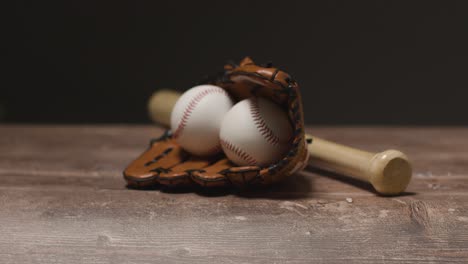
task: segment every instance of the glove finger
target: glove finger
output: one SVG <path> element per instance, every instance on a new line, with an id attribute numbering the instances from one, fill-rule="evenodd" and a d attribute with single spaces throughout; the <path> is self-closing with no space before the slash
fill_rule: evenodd
<path id="1" fill-rule="evenodd" d="M 197 171 L 193 171 L 191 174 L 193 181 L 203 186 L 224 186 L 229 184 L 233 184 L 239 186 L 246 186 L 244 185 L 259 183 L 262 179 L 260 172 L 262 172 L 258 166 L 253 166 L 235 167 L 232 162 L 226 159 L 223 159 L 207 167 L 202 170 Z"/>
<path id="2" fill-rule="evenodd" d="M 201 170 L 195 170 L 191 172 L 191 177 L 193 181 L 203 186 L 208 186 L 212 187 L 219 186 L 224 186 L 229 184 L 229 181 L 223 173 L 227 169 L 234 166 L 230 161 L 224 158 L 206 167 Z"/>
<path id="3" fill-rule="evenodd" d="M 253 185 L 261 183 L 263 180 L 262 176 L 263 174 L 259 166 L 246 166 L 242 167 L 232 167 L 228 168 L 223 172 L 233 185 L 242 186 Z"/>
<path id="4" fill-rule="evenodd" d="M 139 187 L 147 187 L 158 183 L 158 177 L 161 172 L 164 172 L 186 160 L 188 158 L 188 154 L 181 149 L 173 140 L 167 139 L 163 139 L 152 143 L 151 147 L 147 150 L 127 167 L 124 172 L 124 176 L 130 186 Z"/>
<path id="5" fill-rule="evenodd" d="M 158 179 L 159 183 L 167 185 L 189 185 L 193 182 L 190 179 L 190 172 L 203 169 L 219 160 L 219 157 L 203 158 L 192 156 L 189 159 L 184 161 L 173 167 L 167 172 L 161 172 Z"/>

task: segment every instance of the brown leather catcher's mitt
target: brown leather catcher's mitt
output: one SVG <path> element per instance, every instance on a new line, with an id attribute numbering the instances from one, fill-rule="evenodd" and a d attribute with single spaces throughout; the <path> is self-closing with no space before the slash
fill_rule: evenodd
<path id="1" fill-rule="evenodd" d="M 290 149 L 281 160 L 266 167 L 250 166 L 244 166 L 238 167 L 229 161 L 223 153 L 209 158 L 195 157 L 184 151 L 173 138 L 171 131 L 167 131 L 162 137 L 152 140 L 148 149 L 125 169 L 124 176 L 129 186 L 139 188 L 152 186 L 157 184 L 170 185 L 184 185 L 195 183 L 205 186 L 250 185 L 262 185 L 274 183 L 288 176 L 301 169 L 307 164 L 308 154 L 305 137 L 302 104 L 298 85 L 289 74 L 270 65 L 258 66 L 248 57 L 241 61 L 240 65 L 229 64 L 224 67 L 224 72 L 220 73 L 217 77 L 205 82 L 216 85 L 223 88 L 237 101 L 253 96 L 258 96 L 270 99 L 284 108 L 288 113 L 294 132 L 290 142 Z"/>

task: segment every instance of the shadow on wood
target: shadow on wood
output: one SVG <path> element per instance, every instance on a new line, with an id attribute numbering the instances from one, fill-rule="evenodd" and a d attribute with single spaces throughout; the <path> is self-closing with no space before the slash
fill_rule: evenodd
<path id="1" fill-rule="evenodd" d="M 414 195 L 417 193 L 411 192 L 404 192 L 397 195 L 383 195 L 377 192 L 369 182 L 363 181 L 343 175 L 332 172 L 319 169 L 309 166 L 305 168 L 307 169 L 306 170 L 320 176 L 322 176 L 335 180 L 343 182 L 347 184 L 352 185 L 361 189 L 372 193 L 378 196 L 386 197 L 395 196 L 409 196 Z"/>
<path id="2" fill-rule="evenodd" d="M 289 177 L 282 181 L 270 186 L 263 186 L 252 188 L 241 189 L 235 194 L 244 198 L 255 199 L 261 199 L 284 200 L 290 200 L 299 199 L 307 197 L 312 197 L 314 190 L 313 186 L 314 186 L 312 177 L 307 177 L 304 173 L 299 172 Z"/>
<path id="3" fill-rule="evenodd" d="M 166 193 L 180 194 L 185 193 L 195 193 L 201 196 L 208 197 L 215 197 L 231 195 L 252 199 L 256 198 L 282 200 L 291 200 L 310 197 L 313 192 L 312 178 L 300 173 L 298 173 L 282 181 L 270 186 L 256 186 L 239 188 L 235 187 L 215 187 L 205 188 L 195 184 L 188 186 L 172 186 L 157 185 L 138 189 L 127 186 L 128 189 L 144 191 L 160 191 Z"/>

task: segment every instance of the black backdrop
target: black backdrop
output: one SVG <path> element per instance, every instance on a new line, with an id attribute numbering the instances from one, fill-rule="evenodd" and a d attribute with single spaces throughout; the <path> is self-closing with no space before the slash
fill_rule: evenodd
<path id="1" fill-rule="evenodd" d="M 88 1 L 62 1 L 53 3 L 42 1 L 14 1 L 2 40 L 7 46 L 2 60 L 7 69 L 3 71 L 0 98 L 0 115 L 5 122 L 86 123 L 118 122 L 123 123 L 149 122 L 146 112 L 146 102 L 151 93 L 160 87 L 186 89 L 206 74 L 219 71 L 226 60 L 240 60 L 245 54 L 260 62 L 271 62 L 290 72 L 302 86 L 307 122 L 311 124 L 468 124 L 467 88 L 468 6 L 466 1 L 271 1 Z"/>

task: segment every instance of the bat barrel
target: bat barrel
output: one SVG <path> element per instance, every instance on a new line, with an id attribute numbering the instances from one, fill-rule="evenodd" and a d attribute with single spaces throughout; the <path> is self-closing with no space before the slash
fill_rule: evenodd
<path id="1" fill-rule="evenodd" d="M 313 139 L 308 148 L 310 155 L 309 165 L 315 167 L 371 183 L 377 192 L 383 195 L 395 195 L 404 191 L 409 183 L 412 175 L 412 171 L 410 163 L 406 155 L 398 150 L 388 150 L 378 153 L 372 153 L 331 142 L 323 139 L 307 135 L 307 137 Z"/>

